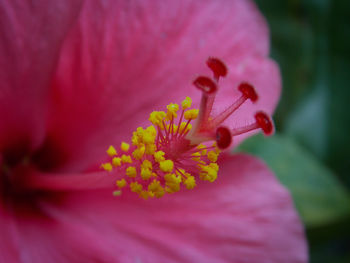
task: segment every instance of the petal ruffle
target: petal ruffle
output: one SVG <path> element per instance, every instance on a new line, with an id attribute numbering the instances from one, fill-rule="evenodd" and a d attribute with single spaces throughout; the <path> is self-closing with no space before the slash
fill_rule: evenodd
<path id="1" fill-rule="evenodd" d="M 101 157 L 107 145 L 129 139 L 132 131 L 147 120 L 149 112 L 161 109 L 170 102 L 180 102 L 186 96 L 191 95 L 198 103 L 200 95 L 190 83 L 196 75 L 205 72 L 209 73 L 204 64 L 208 56 L 217 56 L 229 62 L 229 66 L 247 64 L 248 71 L 251 70 L 249 61 L 259 58 L 263 66 L 269 62 L 264 61 L 269 49 L 268 32 L 265 21 L 253 3 L 245 0 L 223 1 L 149 1 L 88 1 L 84 7 L 76 24 L 69 33 L 60 57 L 58 69 L 54 79 L 48 138 L 58 144 L 66 157 L 59 168 L 78 171 Z M 273 99 L 266 101 L 269 112 L 275 106 L 280 87 L 267 87 L 263 84 L 257 89 L 263 93 L 265 89 L 271 91 Z M 232 83 L 235 83 L 244 76 L 232 76 Z M 244 74 L 245 80 L 254 80 L 254 75 Z M 276 69 L 270 79 L 274 82 L 278 76 Z"/>
<path id="2" fill-rule="evenodd" d="M 61 240 L 60 231 L 64 237 L 70 230 L 76 238 L 67 245 L 88 249 L 96 252 L 97 261 L 108 262 L 103 259 L 113 259 L 117 262 L 225 262 L 300 263 L 307 262 L 307 247 L 302 225 L 298 217 L 289 194 L 269 170 L 261 161 L 249 156 L 240 155 L 224 158 L 220 167 L 220 176 L 215 183 L 202 184 L 192 191 L 187 191 L 159 199 L 145 201 L 127 193 L 115 199 L 109 192 L 83 192 L 68 194 L 58 207 L 47 203 L 42 205 L 43 210 L 58 221 L 57 239 Z M 33 238 L 43 238 L 41 226 L 32 231 L 37 233 Z M 54 244 L 57 251 L 66 249 L 67 243 Z M 50 244 L 41 243 L 38 249 L 49 249 Z M 89 234 L 89 242 L 85 239 Z M 96 247 L 91 247 L 92 242 Z"/>

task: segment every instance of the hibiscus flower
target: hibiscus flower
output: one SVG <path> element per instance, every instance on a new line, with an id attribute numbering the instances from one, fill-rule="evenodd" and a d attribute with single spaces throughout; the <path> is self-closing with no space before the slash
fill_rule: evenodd
<path id="1" fill-rule="evenodd" d="M 117 197 L 112 195 L 115 180 L 99 168 L 108 146 L 129 139 L 135 128 L 146 124 L 150 112 L 166 106 L 169 102 L 179 102 L 189 95 L 198 107 L 201 93 L 189 85 L 196 75 L 207 74 L 204 62 L 211 54 L 224 59 L 229 70 L 228 78 L 222 81 L 213 112 L 220 112 L 239 96 L 238 85 L 244 81 L 253 84 L 260 98 L 256 103 L 245 102 L 230 118 L 228 126 L 238 127 L 254 121 L 254 114 L 259 109 L 271 115 L 277 103 L 280 91 L 279 71 L 275 63 L 267 58 L 269 49 L 268 32 L 265 21 L 253 3 L 245 0 L 223 1 L 144 1 L 43 1 L 1 0 L 0 5 L 0 223 L 0 262 L 307 262 L 307 251 L 303 229 L 288 192 L 278 181 L 265 164 L 250 155 L 225 155 L 218 161 L 220 168 L 217 181 L 210 183 L 198 183 L 197 187 L 157 199 L 143 200 L 132 193 L 126 192 Z M 234 146 L 251 133 L 234 137 Z"/>

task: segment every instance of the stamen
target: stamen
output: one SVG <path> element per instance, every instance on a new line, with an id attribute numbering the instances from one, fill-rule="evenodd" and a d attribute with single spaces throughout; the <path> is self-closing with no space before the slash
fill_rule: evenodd
<path id="1" fill-rule="evenodd" d="M 107 150 L 108 161 L 100 166 L 109 176 L 101 176 L 100 173 L 92 174 L 61 176 L 48 176 L 32 173 L 27 176 L 28 180 L 27 187 L 33 189 L 67 190 L 74 189 L 86 189 L 109 188 L 114 186 L 118 188 L 112 195 L 119 196 L 124 191 L 136 192 L 142 199 L 157 198 L 180 191 L 182 187 L 190 190 L 196 187 L 198 180 L 213 182 L 217 179 L 219 168 L 217 162 L 221 149 L 226 149 L 232 144 L 232 137 L 260 128 L 267 135 L 271 135 L 274 130 L 273 122 L 266 113 L 259 111 L 255 114 L 255 123 L 231 130 L 221 124 L 248 99 L 255 103 L 259 99 L 252 85 L 246 82 L 242 82 L 237 89 L 243 94 L 232 105 L 215 117 L 211 113 L 218 87 L 218 81 L 220 77 L 225 77 L 227 73 L 226 66 L 218 59 L 209 57 L 207 64 L 214 74 L 214 79 L 203 76 L 198 77 L 194 82 L 195 86 L 202 91 L 200 109 L 191 109 L 192 100 L 188 96 L 181 104 L 181 114 L 179 104 L 169 104 L 166 111 L 154 111 L 150 114 L 149 121 L 153 124 L 145 128 L 139 126 L 132 134 L 131 143 L 122 142 L 118 151 L 111 145 Z"/>
<path id="2" fill-rule="evenodd" d="M 245 101 L 250 100 L 254 103 L 259 99 L 253 86 L 247 82 L 243 82 L 238 86 L 241 96 L 225 110 L 215 117 L 211 116 L 212 109 L 217 91 L 219 78 L 227 75 L 227 67 L 217 58 L 208 58 L 207 64 L 214 74 L 214 79 L 204 76 L 197 77 L 193 83 L 202 93 L 200 109 L 191 109 L 192 100 L 187 96 L 181 104 L 181 113 L 179 104 L 171 103 L 166 107 L 167 111 L 155 111 L 150 114 L 149 121 L 153 124 L 145 129 L 139 126 L 131 138 L 132 146 L 124 142 L 120 145 L 123 155 L 119 155 L 112 145 L 107 151 L 108 155 L 112 158 L 111 162 L 104 163 L 101 167 L 112 175 L 114 169 L 118 170 L 117 175 L 124 173 L 123 177 L 116 180 L 117 191 L 118 195 L 122 189 L 128 188 L 133 192 L 137 193 L 140 197 L 145 199 L 162 196 L 180 191 L 182 185 L 187 189 L 195 188 L 197 179 L 205 180 L 211 182 L 216 180 L 219 169 L 217 162 L 221 149 L 226 149 L 232 144 L 232 137 L 259 128 L 267 135 L 273 134 L 273 124 L 268 115 L 262 112 L 258 112 L 254 115 L 256 122 L 247 126 L 231 130 L 221 124 L 241 106 Z M 206 145 L 209 141 L 215 141 L 212 146 Z M 192 128 L 191 121 L 196 121 Z"/>

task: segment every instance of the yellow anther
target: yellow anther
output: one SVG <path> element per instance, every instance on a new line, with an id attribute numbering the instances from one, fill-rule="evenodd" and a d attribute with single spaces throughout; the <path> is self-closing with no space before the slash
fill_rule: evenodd
<path id="1" fill-rule="evenodd" d="M 153 192 L 155 196 L 155 197 L 159 198 L 163 196 L 164 196 L 165 192 L 164 188 L 160 186 L 157 190 L 158 191 Z"/>
<path id="2" fill-rule="evenodd" d="M 144 160 L 141 165 L 142 168 L 148 169 L 152 170 L 152 163 L 148 160 Z"/>
<path id="3" fill-rule="evenodd" d="M 179 105 L 177 104 L 169 103 L 171 104 L 167 105 L 167 111 L 166 115 L 168 120 L 172 120 L 170 119 L 175 118 L 177 117 L 177 112 L 179 109 Z"/>
<path id="4" fill-rule="evenodd" d="M 194 177 L 193 176 L 189 176 L 184 182 L 184 185 L 185 183 L 187 189 L 192 189 L 196 186 L 196 182 Z"/>
<path id="5" fill-rule="evenodd" d="M 154 196 L 153 193 L 146 191 L 141 191 L 139 195 L 140 197 L 146 200 L 148 200 L 149 197 L 153 197 Z"/>
<path id="6" fill-rule="evenodd" d="M 215 148 L 215 152 L 218 154 L 221 152 L 219 148 L 217 147 L 217 143 L 215 142 L 211 145 Z"/>
<path id="7" fill-rule="evenodd" d="M 133 156 L 136 160 L 140 160 L 143 156 L 145 152 L 145 147 L 143 144 L 141 147 L 134 150 L 132 154 Z"/>
<path id="8" fill-rule="evenodd" d="M 172 132 L 175 133 L 177 132 L 178 128 L 178 126 L 174 124 L 172 126 Z"/>
<path id="9" fill-rule="evenodd" d="M 153 155 L 155 152 L 157 148 L 155 144 L 147 144 L 146 146 L 145 153 L 149 155 Z"/>
<path id="10" fill-rule="evenodd" d="M 192 120 L 197 118 L 199 111 L 198 109 L 190 109 L 192 110 L 187 110 L 184 114 L 184 118 L 187 120 Z"/>
<path id="11" fill-rule="evenodd" d="M 117 191 L 113 191 L 113 196 L 120 196 L 121 195 L 121 191 L 119 190 L 115 190 Z"/>
<path id="12" fill-rule="evenodd" d="M 108 155 L 112 157 L 113 156 L 117 154 L 117 152 L 115 148 L 111 145 L 111 147 L 110 145 L 107 151 L 106 151 Z"/>
<path id="13" fill-rule="evenodd" d="M 130 186 L 130 190 L 133 192 L 140 193 L 143 189 L 142 185 L 136 182 L 131 182 L 129 186 Z"/>
<path id="14" fill-rule="evenodd" d="M 192 103 L 192 99 L 190 97 L 186 97 L 182 102 L 182 109 L 185 110 L 188 108 L 190 108 Z"/>
<path id="15" fill-rule="evenodd" d="M 156 128 L 152 125 L 151 125 L 147 127 L 146 130 L 147 132 L 155 136 L 157 135 L 157 131 Z"/>
<path id="16" fill-rule="evenodd" d="M 209 166 L 215 170 L 217 173 L 219 171 L 219 167 L 217 163 L 210 163 Z"/>
<path id="17" fill-rule="evenodd" d="M 166 183 L 173 184 L 180 184 L 182 180 L 181 178 L 182 177 L 178 175 L 177 177 L 175 174 L 173 174 L 169 173 L 165 175 L 164 178 L 166 182 Z"/>
<path id="18" fill-rule="evenodd" d="M 101 167 L 106 171 L 110 171 L 108 172 L 112 171 L 113 168 L 111 163 L 103 163 L 105 164 L 101 164 Z"/>
<path id="19" fill-rule="evenodd" d="M 176 184 L 174 183 L 172 184 L 166 183 L 166 188 L 165 188 L 168 193 L 174 193 L 179 191 L 180 189 L 180 184 Z"/>
<path id="20" fill-rule="evenodd" d="M 136 146 L 140 144 L 139 138 L 136 132 L 133 132 L 133 135 L 131 139 L 132 144 Z"/>
<path id="21" fill-rule="evenodd" d="M 218 154 L 214 151 L 209 151 L 207 156 L 210 161 L 212 162 L 216 162 L 218 158 Z"/>
<path id="22" fill-rule="evenodd" d="M 122 164 L 123 163 L 132 163 L 132 160 L 130 155 L 124 155 L 124 153 L 121 157 Z"/>
<path id="23" fill-rule="evenodd" d="M 113 166 L 117 167 L 121 166 L 121 160 L 122 162 L 121 158 L 117 157 L 114 157 L 112 160 L 112 162 Z"/>
<path id="24" fill-rule="evenodd" d="M 148 190 L 154 192 L 156 192 L 158 189 L 159 188 L 161 187 L 160 182 L 158 180 L 154 179 L 148 186 Z"/>
<path id="25" fill-rule="evenodd" d="M 128 143 L 124 142 L 122 142 L 121 145 L 121 150 L 125 152 L 127 152 L 129 150 L 130 146 Z"/>
<path id="26" fill-rule="evenodd" d="M 117 179 L 116 184 L 119 188 L 124 188 L 127 184 L 126 180 L 124 179 L 120 179 L 122 180 L 118 180 Z"/>
<path id="27" fill-rule="evenodd" d="M 205 145 L 201 144 L 200 143 L 197 147 L 197 149 L 201 150 L 201 154 L 204 155 L 208 154 L 207 153 L 206 147 L 207 148 Z"/>
<path id="28" fill-rule="evenodd" d="M 132 134 L 131 143 L 122 142 L 120 148 L 122 153 L 118 154 L 116 149 L 112 146 L 107 149 L 107 153 L 112 159 L 109 163 L 105 163 L 100 166 L 105 170 L 110 172 L 115 167 L 122 167 L 125 172 L 124 179 L 117 180 L 115 183 L 119 190 L 112 192 L 116 196 L 121 194 L 121 189 L 128 188 L 133 192 L 137 193 L 140 197 L 146 200 L 154 197 L 160 198 L 167 193 L 174 193 L 180 190 L 182 185 L 188 189 L 193 189 L 196 185 L 198 178 L 212 182 L 216 180 L 219 168 L 216 162 L 220 151 L 215 142 L 212 147 L 201 144 L 195 148 L 187 147 L 183 143 L 183 138 L 192 128 L 190 121 L 197 118 L 199 113 L 198 109 L 191 109 L 192 101 L 191 97 L 186 97 L 181 104 L 182 109 L 181 118 L 181 123 L 173 118 L 178 117 L 179 105 L 171 103 L 167 107 L 167 111 L 155 111 L 151 113 L 149 119 L 152 124 L 146 128 L 138 127 Z M 184 163 L 175 161 L 183 159 L 187 160 Z M 189 174 L 185 169 L 192 167 Z M 199 172 L 191 171 L 197 167 Z"/>
<path id="29" fill-rule="evenodd" d="M 182 132 L 186 132 L 192 129 L 192 125 L 191 124 L 187 124 L 184 122 L 183 121 L 180 125 L 180 127 L 179 132 L 183 133 Z M 186 126 L 186 130 L 184 131 L 184 130 Z"/>
<path id="30" fill-rule="evenodd" d="M 159 181 L 155 180 L 153 180 L 148 186 L 148 191 L 152 193 L 154 193 L 152 194 L 158 198 L 162 197 L 165 193 L 164 188 L 161 186 Z"/>
<path id="31" fill-rule="evenodd" d="M 143 143 L 146 144 L 154 144 L 155 142 L 156 136 L 149 132 L 145 132 L 143 136 Z"/>
<path id="32" fill-rule="evenodd" d="M 217 173 L 218 171 L 216 169 L 209 165 L 205 166 L 202 166 L 202 168 L 200 174 L 200 178 L 207 181 L 214 182 L 217 178 Z"/>
<path id="33" fill-rule="evenodd" d="M 141 168 L 141 176 L 143 180 L 147 180 L 151 178 L 152 174 L 152 171 L 148 168 Z"/>
<path id="34" fill-rule="evenodd" d="M 172 172 L 174 167 L 174 165 L 173 161 L 169 160 L 163 160 L 165 161 L 161 161 L 159 164 L 160 169 L 164 172 Z"/>
<path id="35" fill-rule="evenodd" d="M 200 161 L 201 154 L 198 152 L 196 152 L 191 155 L 194 157 L 190 158 L 195 161 Z"/>
<path id="36" fill-rule="evenodd" d="M 153 111 L 150 115 L 149 120 L 152 124 L 158 126 L 162 127 L 163 123 L 162 123 L 165 117 L 166 117 L 166 113 L 162 111 Z"/>
<path id="37" fill-rule="evenodd" d="M 125 172 L 126 172 L 126 175 L 132 178 L 136 177 L 137 173 L 136 168 L 132 166 L 131 166 L 127 168 Z"/>
<path id="38" fill-rule="evenodd" d="M 162 151 L 158 151 L 154 153 L 154 157 L 156 162 L 160 162 L 165 160 L 164 155 L 166 154 Z"/>
<path id="39" fill-rule="evenodd" d="M 184 175 L 185 176 L 190 175 L 187 173 L 186 172 L 184 169 L 180 168 L 176 170 L 175 173 L 176 175 L 180 175 L 180 176 Z"/>

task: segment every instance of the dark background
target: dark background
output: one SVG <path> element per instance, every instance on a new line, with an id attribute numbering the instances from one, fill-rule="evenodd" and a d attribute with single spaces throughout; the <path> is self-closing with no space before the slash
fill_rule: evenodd
<path id="1" fill-rule="evenodd" d="M 283 80 L 283 91 L 282 98 L 274 118 L 277 130 L 276 135 L 272 137 L 255 136 L 240 146 L 238 150 L 252 153 L 264 159 L 275 172 L 283 184 L 287 186 L 291 192 L 296 206 L 305 224 L 309 245 L 311 263 L 350 263 L 350 200 L 349 196 L 350 184 L 350 133 L 350 19 L 350 0 L 256 0 L 260 9 L 267 19 L 271 30 L 271 56 L 280 64 Z"/>

